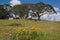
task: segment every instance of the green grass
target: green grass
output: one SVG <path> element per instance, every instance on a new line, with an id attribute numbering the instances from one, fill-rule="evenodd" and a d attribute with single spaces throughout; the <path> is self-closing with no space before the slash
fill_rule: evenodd
<path id="1" fill-rule="evenodd" d="M 0 20 L 0 40 L 60 40 L 60 22 L 56 22 L 46 21 L 37 21 L 31 20 L 27 20 L 21 19 L 23 20 Z"/>

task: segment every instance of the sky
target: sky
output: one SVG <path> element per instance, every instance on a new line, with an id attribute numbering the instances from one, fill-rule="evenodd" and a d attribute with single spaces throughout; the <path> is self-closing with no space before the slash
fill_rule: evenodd
<path id="1" fill-rule="evenodd" d="M 32 3 L 43 2 L 47 4 L 51 4 L 53 6 L 60 7 L 59 3 L 60 5 L 60 0 L 18 0 L 22 2 L 20 3 Z M 0 4 L 7 4 L 12 0 L 0 0 Z"/>

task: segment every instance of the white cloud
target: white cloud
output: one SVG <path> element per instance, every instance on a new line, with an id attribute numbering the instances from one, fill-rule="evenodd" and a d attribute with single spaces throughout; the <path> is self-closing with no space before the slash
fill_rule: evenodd
<path id="1" fill-rule="evenodd" d="M 46 14 L 40 17 L 41 20 L 45 20 L 52 21 L 60 21 L 60 12 L 58 12 L 59 10 L 59 8 L 54 7 L 57 12 L 57 14 Z"/>
<path id="2" fill-rule="evenodd" d="M 45 20 L 52 21 L 60 21 L 60 13 L 58 14 L 52 14 L 48 15 L 46 14 L 40 17 L 41 20 Z"/>
<path id="3" fill-rule="evenodd" d="M 10 3 L 11 6 L 13 6 L 21 4 L 21 1 L 17 0 L 11 0 Z"/>
<path id="4" fill-rule="evenodd" d="M 59 11 L 59 8 L 55 7 L 54 6 L 55 11 Z"/>

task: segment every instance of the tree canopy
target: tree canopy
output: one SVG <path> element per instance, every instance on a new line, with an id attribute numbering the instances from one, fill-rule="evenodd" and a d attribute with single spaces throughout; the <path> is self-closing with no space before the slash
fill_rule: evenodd
<path id="1" fill-rule="evenodd" d="M 22 17 L 27 13 L 29 12 L 29 8 L 30 9 L 34 10 L 32 11 L 37 10 L 39 12 L 41 12 L 43 8 L 44 9 L 46 7 L 48 8 L 45 10 L 49 10 L 49 7 L 51 10 L 52 8 L 55 13 L 56 13 L 56 12 L 52 6 L 53 5 L 42 3 L 44 2 L 40 2 L 35 4 L 29 3 L 22 4 L 20 5 L 16 5 L 13 7 L 12 7 L 9 5 L 8 4 L 0 5 L 0 18 L 5 18 L 10 11 L 13 10 L 17 13 L 16 14 L 20 15 L 20 17 Z M 5 6 L 10 6 L 12 9 L 8 11 L 2 7 L 4 7 Z"/>

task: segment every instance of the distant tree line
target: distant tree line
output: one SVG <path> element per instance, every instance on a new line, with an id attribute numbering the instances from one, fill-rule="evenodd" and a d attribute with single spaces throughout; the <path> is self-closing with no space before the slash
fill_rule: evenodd
<path id="1" fill-rule="evenodd" d="M 4 5 L 8 6 L 6 5 L 11 6 L 7 4 L 0 5 L 0 19 L 8 19 L 9 12 L 12 10 L 14 10 L 16 13 L 17 14 L 21 17 L 22 17 L 26 14 L 28 14 L 30 8 L 31 9 L 34 11 L 38 11 L 40 14 L 42 12 L 42 8 L 43 10 L 46 6 L 47 7 L 46 10 L 51 9 L 53 9 L 54 12 L 56 13 L 56 12 L 53 7 L 49 4 L 46 4 L 42 2 L 40 2 L 35 4 L 27 3 L 19 5 L 15 5 L 14 7 L 11 7 L 12 9 L 8 11 L 5 9 L 4 10 Z"/>

